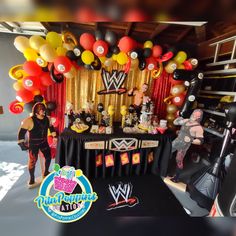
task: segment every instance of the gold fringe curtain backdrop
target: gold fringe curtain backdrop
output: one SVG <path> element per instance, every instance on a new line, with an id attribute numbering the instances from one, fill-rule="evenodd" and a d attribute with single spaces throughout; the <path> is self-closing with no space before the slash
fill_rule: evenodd
<path id="1" fill-rule="evenodd" d="M 109 105 L 113 105 L 115 108 L 114 121 L 121 121 L 120 107 L 125 104 L 127 107 L 131 104 L 133 104 L 133 97 L 128 96 L 127 92 L 121 95 L 115 94 L 98 95 L 97 92 L 101 90 L 105 89 L 103 83 L 101 74 L 101 70 L 97 71 L 82 69 L 77 72 L 75 77 L 71 79 L 67 79 L 66 88 L 66 100 L 74 104 L 74 108 L 77 112 L 80 108 L 84 108 L 87 101 L 94 101 L 94 107 L 96 115 L 97 113 L 97 103 L 103 103 L 106 111 Z M 149 85 L 149 89 L 147 95 L 151 96 L 153 81 L 151 77 L 151 72 L 147 70 L 141 71 L 138 69 L 131 68 L 125 81 L 122 87 L 126 87 L 127 91 L 135 87 L 140 89 L 143 83 L 147 83 Z M 106 70 L 110 72 L 113 70 L 124 70 L 124 67 L 118 64 L 119 63 L 114 63 L 112 67 L 108 68 L 105 67 Z"/>

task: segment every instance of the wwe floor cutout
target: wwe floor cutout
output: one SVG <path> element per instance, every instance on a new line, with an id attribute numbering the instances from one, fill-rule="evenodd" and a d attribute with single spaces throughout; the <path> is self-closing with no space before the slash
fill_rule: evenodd
<path id="1" fill-rule="evenodd" d="M 24 120 L 21 125 L 18 134 L 18 144 L 23 151 L 29 150 L 28 167 L 30 178 L 28 185 L 29 188 L 33 188 L 41 184 L 35 180 L 35 168 L 38 156 L 40 150 L 44 156 L 45 160 L 45 166 L 44 170 L 43 177 L 46 177 L 49 173 L 49 168 L 51 161 L 51 153 L 49 145 L 47 140 L 48 130 L 49 129 L 53 137 L 53 142 L 56 142 L 56 133 L 54 128 L 51 123 L 49 118 L 46 115 L 46 106 L 42 103 L 36 103 L 32 109 L 32 115 Z M 29 134 L 28 145 L 25 140 L 25 137 L 27 130 Z"/>
<path id="2" fill-rule="evenodd" d="M 176 118 L 174 121 L 174 125 L 179 125 L 182 127 L 181 128 L 176 139 L 172 142 L 172 153 L 176 152 L 177 150 L 176 159 L 176 171 L 174 177 L 170 179 L 172 181 L 176 183 L 178 183 L 180 174 L 183 169 L 183 161 L 187 151 L 191 145 L 191 144 L 200 145 L 203 143 L 203 134 L 204 132 L 202 127 L 200 123 L 202 119 L 203 114 L 202 110 L 198 109 L 195 109 L 188 120 L 181 117 Z"/>

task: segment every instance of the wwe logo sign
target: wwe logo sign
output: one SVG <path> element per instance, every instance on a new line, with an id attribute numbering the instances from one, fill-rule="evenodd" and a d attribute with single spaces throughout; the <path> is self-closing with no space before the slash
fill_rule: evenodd
<path id="1" fill-rule="evenodd" d="M 126 92 L 127 91 L 126 88 L 121 88 L 127 76 L 127 74 L 123 71 L 112 70 L 112 72 L 111 73 L 107 71 L 104 69 L 102 69 L 102 77 L 103 83 L 105 87 L 105 90 L 102 90 L 97 93 L 100 94 L 107 94 L 116 93 L 121 94 Z"/>
<path id="2" fill-rule="evenodd" d="M 109 190 L 115 202 L 109 205 L 107 209 L 108 210 L 119 208 L 127 206 L 132 207 L 138 204 L 138 199 L 135 197 L 131 197 L 133 187 L 131 183 L 124 184 L 121 182 L 120 182 L 117 187 L 113 185 L 109 185 Z"/>

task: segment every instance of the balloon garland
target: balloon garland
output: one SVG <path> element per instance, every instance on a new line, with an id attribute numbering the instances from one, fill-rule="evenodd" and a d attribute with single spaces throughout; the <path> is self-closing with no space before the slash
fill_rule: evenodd
<path id="1" fill-rule="evenodd" d="M 26 60 L 22 65 L 13 66 L 9 71 L 9 76 L 15 81 L 13 87 L 16 92 L 17 101 L 24 107 L 24 105 L 34 101 L 34 97 L 37 95 L 41 96 L 48 86 L 56 83 L 60 83 L 65 79 L 73 78 L 78 70 L 82 67 L 89 70 L 99 70 L 105 67 L 110 67 L 116 62 L 121 65 L 126 73 L 131 69 L 147 70 L 151 72 L 151 78 L 158 79 L 164 71 L 172 75 L 175 69 L 194 70 L 198 64 L 197 58 L 189 58 L 185 51 L 176 51 L 174 48 L 164 49 L 150 40 L 146 41 L 142 44 L 128 36 L 124 36 L 119 39 L 115 33 L 107 29 L 104 35 L 99 29 L 93 34 L 85 32 L 81 34 L 78 38 L 69 31 L 64 31 L 60 34 L 52 31 L 47 33 L 45 38 L 35 35 L 28 38 L 24 36 L 17 36 L 14 41 L 14 45 L 17 50 L 21 52 Z M 174 106 L 168 106 L 168 114 L 174 114 L 175 107 L 180 107 L 184 99 L 185 87 L 181 82 L 175 81 L 171 90 L 171 98 L 166 101 Z"/>

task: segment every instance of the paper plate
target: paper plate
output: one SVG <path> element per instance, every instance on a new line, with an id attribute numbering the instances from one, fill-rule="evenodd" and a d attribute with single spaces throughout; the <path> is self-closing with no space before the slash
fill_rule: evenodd
<path id="1" fill-rule="evenodd" d="M 71 127 L 71 131 L 72 130 L 78 133 L 81 133 L 89 129 L 89 126 L 88 125 L 84 125 L 84 128 L 83 129 L 79 129 L 74 125 L 72 125 Z"/>

